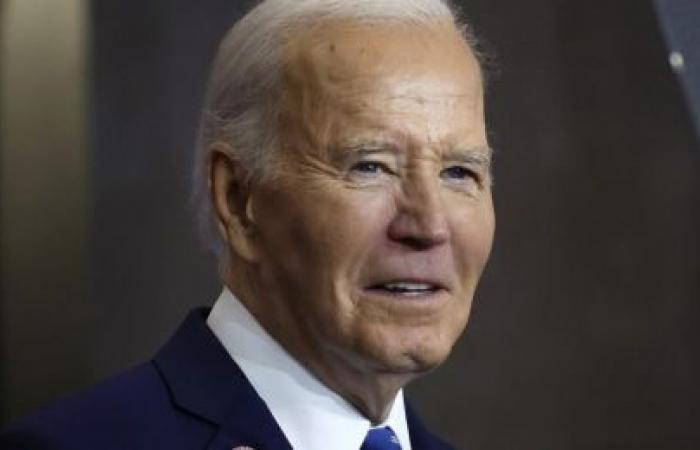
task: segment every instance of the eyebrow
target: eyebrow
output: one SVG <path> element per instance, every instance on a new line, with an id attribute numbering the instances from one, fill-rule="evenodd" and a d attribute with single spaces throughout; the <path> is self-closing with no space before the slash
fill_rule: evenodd
<path id="1" fill-rule="evenodd" d="M 369 154 L 380 153 L 398 153 L 399 151 L 395 143 L 388 140 L 381 140 L 371 139 L 369 140 L 354 140 L 339 146 L 339 150 L 344 154 L 351 153 Z"/>
<path id="2" fill-rule="evenodd" d="M 446 153 L 445 158 L 446 160 L 459 161 L 469 164 L 473 164 L 487 168 L 491 167 L 494 150 L 489 146 L 480 146 L 464 149 L 455 149 Z"/>
<path id="3" fill-rule="evenodd" d="M 384 140 L 370 139 L 366 140 L 362 139 L 356 139 L 347 142 L 336 147 L 336 151 L 332 152 L 334 154 L 333 159 L 336 163 L 345 163 L 356 158 L 362 158 L 369 155 L 384 154 L 399 155 L 400 152 L 396 144 L 388 140 Z"/>

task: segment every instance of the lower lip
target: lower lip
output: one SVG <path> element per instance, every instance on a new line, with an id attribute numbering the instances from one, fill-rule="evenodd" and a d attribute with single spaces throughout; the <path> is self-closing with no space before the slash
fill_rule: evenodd
<path id="1" fill-rule="evenodd" d="M 377 298 L 396 303 L 417 306 L 434 306 L 445 301 L 448 297 L 446 289 L 440 289 L 428 291 L 412 292 L 399 292 L 380 289 L 373 289 L 369 288 L 363 290 L 364 293 Z"/>

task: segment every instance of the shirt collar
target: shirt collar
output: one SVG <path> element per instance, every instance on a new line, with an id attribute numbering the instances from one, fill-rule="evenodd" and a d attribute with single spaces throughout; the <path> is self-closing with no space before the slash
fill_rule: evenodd
<path id="1" fill-rule="evenodd" d="M 337 450 L 357 450 L 361 445 L 372 424 L 344 399 L 324 385 L 290 355 L 261 327 L 257 321 L 228 289 L 224 288 L 207 319 L 207 324 L 248 379 L 265 403 L 294 449 L 325 450 L 331 447 Z M 390 426 L 397 436 L 404 450 L 411 450 L 405 411 L 403 392 L 399 391 L 385 423 L 379 426 Z M 330 435 L 333 440 L 332 446 L 327 442 Z"/>

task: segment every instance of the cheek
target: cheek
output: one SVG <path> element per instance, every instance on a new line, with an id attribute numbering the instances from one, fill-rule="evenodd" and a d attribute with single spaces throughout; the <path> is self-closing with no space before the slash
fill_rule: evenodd
<path id="1" fill-rule="evenodd" d="M 333 255 L 334 259 L 338 261 L 346 259 L 348 263 L 356 263 L 380 243 L 386 234 L 386 230 L 391 217 L 393 205 L 390 195 L 380 190 L 370 191 L 365 191 L 342 188 L 338 192 L 324 196 L 319 196 L 316 200 L 317 210 L 322 211 L 317 218 L 322 225 L 326 252 Z"/>
<path id="2" fill-rule="evenodd" d="M 495 227 L 495 219 L 492 204 L 488 200 L 474 209 L 464 210 L 453 217 L 453 239 L 458 262 L 463 274 L 467 272 L 469 277 L 479 276 L 487 261 L 491 251 Z"/>
<path id="3" fill-rule="evenodd" d="M 313 189 L 290 189 L 286 192 L 295 192 L 293 196 L 274 195 L 266 201 L 264 216 L 273 218 L 265 224 L 261 238 L 269 257 L 283 259 L 287 271 L 313 272 L 321 278 L 338 278 L 358 270 L 367 255 L 384 237 L 387 224 L 390 219 L 392 207 L 391 196 L 381 191 L 368 192 L 320 183 Z"/>

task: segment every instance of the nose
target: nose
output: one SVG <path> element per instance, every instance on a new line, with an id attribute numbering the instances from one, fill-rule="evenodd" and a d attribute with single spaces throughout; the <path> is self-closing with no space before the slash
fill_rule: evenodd
<path id="1" fill-rule="evenodd" d="M 415 250 L 426 250 L 446 243 L 449 239 L 449 226 L 440 192 L 439 180 L 421 179 L 404 182 L 401 194 L 397 200 L 397 211 L 389 226 L 389 238 L 393 241 Z"/>

